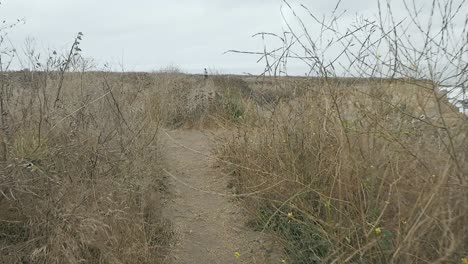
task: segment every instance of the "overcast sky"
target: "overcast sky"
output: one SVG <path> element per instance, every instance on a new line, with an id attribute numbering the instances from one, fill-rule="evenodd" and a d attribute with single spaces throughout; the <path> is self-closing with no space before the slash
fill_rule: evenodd
<path id="1" fill-rule="evenodd" d="M 256 64 L 256 57 L 236 54 L 222 54 L 228 50 L 261 50 L 263 46 L 261 39 L 250 37 L 255 33 L 263 31 L 280 33 L 284 25 L 280 10 L 282 4 L 281 0 L 147 0 L 3 0 L 0 9 L 1 18 L 11 22 L 19 18 L 25 20 L 25 24 L 17 26 L 8 34 L 19 51 L 27 38 L 33 38 L 39 50 L 66 50 L 71 44 L 77 32 L 83 32 L 84 36 L 81 47 L 85 56 L 95 58 L 99 64 L 109 63 L 117 66 L 122 60 L 127 70 L 156 70 L 169 65 L 176 65 L 189 72 L 203 71 L 204 66 L 224 72 L 255 72 L 264 67 L 262 63 Z M 307 1 L 316 12 L 326 12 L 332 9 L 336 3 L 332 0 Z M 361 3 L 364 10 L 374 1 L 357 0 L 353 4 Z"/>
<path id="2" fill-rule="evenodd" d="M 35 39 L 37 49 L 42 51 L 51 50 L 65 51 L 71 44 L 77 32 L 83 32 L 84 36 L 81 47 L 84 56 L 94 58 L 100 66 L 107 62 L 114 66 L 123 61 L 126 70 L 142 70 L 146 71 L 157 70 L 169 65 L 175 65 L 188 72 L 202 72 L 204 67 L 227 73 L 259 72 L 264 67 L 264 63 L 256 63 L 257 57 L 237 54 L 222 54 L 228 50 L 262 50 L 263 44 L 261 38 L 251 38 L 253 34 L 263 31 L 280 33 L 285 26 L 280 10 L 285 4 L 280 0 L 99 0 L 3 0 L 0 6 L 0 18 L 11 22 L 19 18 L 25 20 L 24 24 L 19 25 L 10 31 L 8 36 L 18 50 L 22 50 L 26 38 Z M 377 0 L 343 0 L 340 9 L 348 11 L 342 21 L 351 21 L 358 14 L 376 18 Z M 317 15 L 331 12 L 336 4 L 336 0 L 317 0 L 301 1 L 297 0 L 291 2 L 304 3 Z M 286 19 L 292 19 L 292 15 L 285 11 Z M 400 13 L 401 9 L 397 7 L 394 13 Z"/>

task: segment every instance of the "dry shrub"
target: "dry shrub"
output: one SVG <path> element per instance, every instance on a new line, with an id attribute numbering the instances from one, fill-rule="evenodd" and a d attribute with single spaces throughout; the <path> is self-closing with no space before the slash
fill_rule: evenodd
<path id="1" fill-rule="evenodd" d="M 300 85 L 290 84 L 282 87 L 282 92 L 291 96 L 272 95 L 273 107 L 263 107 L 256 122 L 240 124 L 238 131 L 220 151 L 246 200 L 246 205 L 258 219 L 258 227 L 276 232 L 294 263 L 447 263 L 466 262 L 468 243 L 466 224 L 468 220 L 467 175 L 467 118 L 451 105 L 440 89 L 446 87 L 451 100 L 463 106 L 466 96 L 467 79 L 466 58 L 468 25 L 466 21 L 467 1 L 436 0 L 426 4 L 403 1 L 376 1 L 376 15 L 357 14 L 354 20 L 338 2 L 327 14 L 316 13 L 317 9 L 298 2 L 284 0 L 281 10 L 285 27 L 279 32 L 260 32 L 254 35 L 264 43 L 280 43 L 272 47 L 265 46 L 261 51 L 229 51 L 256 56 L 265 63 L 264 75 L 280 79 L 279 83 L 285 82 L 291 65 L 302 69 L 307 76 Z M 282 84 L 273 84 L 270 91 Z M 294 95 L 299 89 L 304 95 Z"/>
<path id="2" fill-rule="evenodd" d="M 242 78 L 237 76 L 223 75 L 217 75 L 212 77 L 212 81 L 214 86 L 218 88 L 219 92 L 220 92 L 224 93 L 225 91 L 230 93 L 234 93 L 242 96 L 247 97 L 251 96 L 253 94 L 253 90 L 250 87 L 249 83 Z"/>
<path id="3" fill-rule="evenodd" d="M 159 86 L 157 90 L 159 91 L 161 100 L 161 116 L 164 122 L 167 127 L 176 128 L 182 127 L 191 128 L 200 128 L 221 127 L 244 120 L 249 109 L 255 108 L 251 99 L 251 91 L 248 83 L 239 77 L 227 76 L 213 76 L 206 80 L 199 76 L 193 76 L 179 73 L 167 72 L 155 74 L 155 83 Z"/>
<path id="4" fill-rule="evenodd" d="M 263 107 L 271 108 L 281 101 L 285 101 L 293 99 L 304 95 L 311 87 L 313 83 L 319 84 L 321 80 L 314 80 L 313 78 L 291 77 L 270 77 L 262 76 L 249 81 L 252 91 L 253 98 L 257 104 Z"/>
<path id="5" fill-rule="evenodd" d="M 238 130 L 219 151 L 220 158 L 227 161 L 235 183 L 240 193 L 255 193 L 245 198 L 245 204 L 257 218 L 255 225 L 263 230 L 273 230 L 284 245 L 293 263 L 396 263 L 457 262 L 468 253 L 468 231 L 467 168 L 468 147 L 466 117 L 454 111 L 448 102 L 431 97 L 430 86 L 426 83 L 409 84 L 402 81 L 383 82 L 367 80 L 351 86 L 347 82 L 327 81 L 322 88 L 310 91 L 303 98 L 280 102 L 269 117 L 259 117 L 256 125 L 240 125 Z M 446 111 L 443 115 L 427 115 L 437 106 Z M 425 108 L 419 109 L 418 101 L 425 104 Z"/>
<path id="6" fill-rule="evenodd" d="M 176 73 L 158 73 L 156 77 L 161 95 L 161 115 L 166 126 L 176 128 L 183 126 L 190 126 L 192 127 L 204 123 L 204 119 L 206 116 L 210 101 L 209 98 L 213 96 L 214 90 L 210 84 L 199 77 Z"/>
<path id="7" fill-rule="evenodd" d="M 153 79 L 145 74 L 111 74 L 103 72 L 75 73 L 65 73 L 62 92 L 57 105 L 53 108 L 53 101 L 60 78 L 60 72 L 21 72 L 2 75 L 2 102 L 5 110 L 1 137 L 3 145 L 0 180 L 0 263 L 158 263 L 164 260 L 166 247 L 171 235 L 170 225 L 160 217 L 161 197 L 164 188 L 158 162 L 159 151 L 156 136 L 160 126 L 159 98 L 153 88 Z"/>

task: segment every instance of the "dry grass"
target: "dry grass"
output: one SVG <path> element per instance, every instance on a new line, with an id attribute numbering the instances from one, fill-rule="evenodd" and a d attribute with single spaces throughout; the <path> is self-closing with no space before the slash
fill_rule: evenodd
<path id="1" fill-rule="evenodd" d="M 255 219 L 253 227 L 275 233 L 284 246 L 292 263 L 329 262 L 390 263 L 411 262 L 445 262 L 458 261 L 467 254 L 466 230 L 467 212 L 466 190 L 467 156 L 466 117 L 460 114 L 443 98 L 435 96 L 431 82 L 408 83 L 403 80 L 270 78 L 256 79 L 231 76 L 215 76 L 208 79 L 172 72 L 123 74 L 96 72 L 65 74 L 61 98 L 55 109 L 47 99 L 60 79 L 57 72 L 26 72 L 3 75 L 4 101 L 8 109 L 3 121 L 7 124 L 3 135 L 1 187 L 2 191 L 0 237 L 3 263 L 60 263 L 151 263 L 164 261 L 171 236 L 170 224 L 160 217 L 164 181 L 160 172 L 157 134 L 160 127 L 218 127 L 236 129 L 218 152 L 240 193 L 254 193 L 243 200 Z"/>
<path id="2" fill-rule="evenodd" d="M 281 10 L 285 27 L 280 33 L 261 32 L 255 35 L 264 42 L 268 38 L 281 44 L 258 51 L 229 51 L 256 56 L 265 63 L 264 77 L 271 84 L 255 84 L 271 94 L 265 104 L 259 106 L 253 122 L 239 123 L 236 131 L 219 150 L 218 155 L 226 166 L 256 221 L 254 227 L 274 232 L 283 243 L 292 263 L 466 263 L 468 254 L 468 202 L 467 189 L 468 161 L 467 118 L 451 105 L 439 89 L 443 87 L 466 94 L 467 75 L 466 58 L 468 26 L 465 1 L 436 0 L 426 5 L 404 2 L 398 11 L 391 1 L 378 1 L 376 17 L 359 16 L 350 24 L 345 10 L 340 7 L 341 0 L 328 14 L 315 14 L 315 8 L 292 1 L 284 0 Z M 290 64 L 302 66 L 308 78 L 277 77 L 287 75 Z"/>
<path id="3" fill-rule="evenodd" d="M 40 71 L 13 73 L 1 72 L 0 81 L 0 261 L 8 263 L 155 263 L 164 261 L 171 234 L 170 224 L 160 218 L 161 196 L 165 180 L 160 176 L 157 134 L 161 126 L 172 128 L 221 128 L 233 130 L 216 152 L 254 219 L 253 227 L 273 233 L 282 242 L 291 263 L 458 263 L 468 258 L 468 183 L 468 126 L 467 117 L 456 110 L 439 91 L 439 87 L 467 87 L 466 55 L 468 26 L 465 1 L 437 0 L 426 6 L 404 5 L 406 14 L 394 14 L 390 1 L 378 1 L 378 16 L 372 19 L 360 17 L 351 23 L 343 22 L 339 2 L 328 16 L 317 15 L 304 5 L 293 5 L 284 0 L 282 12 L 289 12 L 289 19 L 284 21 L 285 31 L 279 34 L 262 32 L 255 36 L 276 39 L 281 46 L 259 52 L 234 52 L 258 55 L 266 64 L 262 78 L 227 76 L 204 77 L 185 75 L 174 67 L 152 74 L 89 72 L 88 63 L 80 57 L 81 32 L 66 56 L 51 55 L 46 63 L 38 64 L 39 56 L 29 51 L 31 64 Z M 290 60 L 302 62 L 309 78 L 277 77 L 286 74 Z"/>
<path id="4" fill-rule="evenodd" d="M 252 97 L 252 92 L 248 84 L 242 78 L 233 76 L 213 76 L 205 80 L 202 76 L 198 76 L 183 74 L 176 72 L 159 72 L 155 76 L 157 88 L 160 92 L 161 102 L 161 117 L 165 126 L 172 128 L 215 128 L 228 126 L 246 118 L 247 109 L 256 107 L 248 99 Z"/>
<path id="5" fill-rule="evenodd" d="M 166 183 L 161 172 L 160 156 L 164 150 L 160 149 L 157 141 L 160 128 L 203 128 L 229 126 L 245 121 L 248 98 L 248 85 L 238 86 L 243 80 L 237 77 L 216 77 L 205 80 L 200 76 L 182 74 L 175 67 L 156 73 L 63 72 L 50 70 L 11 72 L 2 73 L 2 101 L 5 112 L 2 121 L 2 134 L 0 188 L 0 246 L 2 263 L 160 263 L 166 260 L 172 236 L 171 223 L 161 217 L 162 203 Z M 60 100 L 55 101 L 57 93 Z"/>
<path id="6" fill-rule="evenodd" d="M 165 249 L 171 236 L 170 224 L 160 217 L 162 191 L 164 187 L 158 162 L 159 150 L 156 138 L 161 122 L 159 104 L 160 99 L 154 89 L 154 76 L 143 74 L 110 74 L 102 72 L 76 73 L 64 73 L 63 86 L 57 106 L 53 107 L 56 91 L 61 79 L 61 73 L 56 71 L 26 72 L 3 73 L 1 77 L 3 110 L 0 188 L 0 263 L 161 263 L 165 257 Z"/>
<path id="7" fill-rule="evenodd" d="M 255 225 L 262 230 L 274 231 L 283 244 L 293 263 L 328 263 L 332 262 L 371 263 L 437 263 L 459 262 L 462 257 L 467 255 L 468 241 L 466 224 L 468 217 L 466 176 L 468 172 L 467 126 L 466 117 L 458 113 L 444 100 L 435 100 L 427 83 L 410 84 L 399 81 L 358 81 L 354 86 L 334 80 L 325 82 L 321 89 L 312 80 L 310 92 L 298 99 L 280 101 L 270 115 L 260 116 L 255 124 L 240 124 L 237 131 L 219 151 L 219 158 L 230 162 L 229 170 L 240 193 L 261 192 L 245 199 L 245 204 L 257 219 Z M 436 115 L 434 110 L 438 104 L 443 110 L 443 115 Z M 264 192 L 270 186 L 276 186 Z"/>

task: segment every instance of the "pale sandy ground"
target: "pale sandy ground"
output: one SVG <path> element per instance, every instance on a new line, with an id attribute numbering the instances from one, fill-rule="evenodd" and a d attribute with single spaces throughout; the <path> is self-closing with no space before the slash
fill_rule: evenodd
<path id="1" fill-rule="evenodd" d="M 163 215 L 172 221 L 177 235 L 174 244 L 171 249 L 171 262 L 184 264 L 191 263 L 199 264 L 220 263 L 282 263 L 283 254 L 279 248 L 267 234 L 254 231 L 245 225 L 248 220 L 239 203 L 233 196 L 232 192 L 227 189 L 229 178 L 218 169 L 214 167 L 215 160 L 211 157 L 210 151 L 214 144 L 214 137 L 212 133 L 193 130 L 175 130 L 162 133 L 161 138 L 165 159 L 163 165 L 170 182 L 169 187 L 170 196 Z M 236 257 L 236 252 L 240 252 L 240 256 Z"/>

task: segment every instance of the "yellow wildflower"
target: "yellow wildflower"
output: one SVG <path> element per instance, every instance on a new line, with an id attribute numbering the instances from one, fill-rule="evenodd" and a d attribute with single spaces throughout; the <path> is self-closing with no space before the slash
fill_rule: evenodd
<path id="1" fill-rule="evenodd" d="M 468 264 L 468 257 L 464 257 L 461 259 L 461 263 L 464 264 Z"/>
<path id="2" fill-rule="evenodd" d="M 287 216 L 290 218 L 293 218 L 293 213 L 292 212 L 288 212 Z"/>
<path id="3" fill-rule="evenodd" d="M 382 232 L 382 228 L 378 227 L 374 229 L 374 230 L 376 234 L 380 234 Z"/>
<path id="4" fill-rule="evenodd" d="M 234 254 L 235 257 L 238 258 L 241 256 L 240 252 L 237 252 L 237 250 Z"/>

